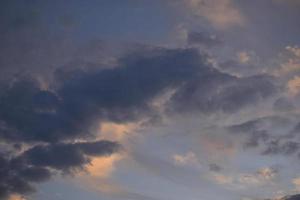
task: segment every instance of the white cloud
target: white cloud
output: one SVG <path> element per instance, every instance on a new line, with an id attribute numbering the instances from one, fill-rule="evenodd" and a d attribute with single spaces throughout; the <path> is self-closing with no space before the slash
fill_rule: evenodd
<path id="1" fill-rule="evenodd" d="M 278 172 L 274 169 L 269 167 L 265 167 L 260 169 L 257 171 L 258 178 L 259 177 L 266 180 L 270 180 L 276 177 L 277 173 Z"/>
<path id="2" fill-rule="evenodd" d="M 287 46 L 281 56 L 283 57 L 283 61 L 280 65 L 279 69 L 276 69 L 274 73 L 274 75 L 279 76 L 287 75 L 298 71 L 299 73 L 300 69 L 300 48 L 296 46 Z"/>
<path id="3" fill-rule="evenodd" d="M 272 183 L 273 179 L 276 177 L 277 173 L 273 168 L 268 167 L 264 167 L 264 168 L 259 169 L 254 173 L 242 173 L 225 175 L 223 174 L 217 173 L 212 174 L 212 177 L 214 181 L 218 184 L 225 185 L 232 188 L 239 189 L 243 188 L 254 187 L 264 185 L 270 183 Z"/>
<path id="4" fill-rule="evenodd" d="M 193 152 L 189 152 L 183 155 L 181 155 L 177 154 L 173 155 L 173 159 L 175 163 L 175 164 L 180 165 L 198 165 L 199 163 L 197 156 Z"/>

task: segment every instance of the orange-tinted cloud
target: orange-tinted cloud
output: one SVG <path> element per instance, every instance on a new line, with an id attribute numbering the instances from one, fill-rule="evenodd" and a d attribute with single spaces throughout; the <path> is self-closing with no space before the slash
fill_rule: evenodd
<path id="1" fill-rule="evenodd" d="M 243 25 L 245 21 L 245 20 L 243 16 L 239 10 L 234 5 L 232 1 L 233 0 L 185 0 L 188 6 L 196 15 L 204 17 L 210 22 L 217 28 L 224 29 L 237 25 Z"/>
<path id="2" fill-rule="evenodd" d="M 13 194 L 13 195 L 10 196 L 8 200 L 26 200 L 26 198 L 22 197 L 23 196 Z"/>
<path id="3" fill-rule="evenodd" d="M 132 132 L 138 128 L 138 124 L 134 123 L 120 124 L 109 122 L 102 123 L 102 124 L 100 128 L 99 139 L 112 140 L 116 141 L 120 141 L 124 139 L 127 135 L 128 134 Z"/>
<path id="4" fill-rule="evenodd" d="M 220 174 L 216 174 L 214 175 L 213 176 L 213 177 L 218 184 L 232 184 L 233 182 L 233 177 L 227 176 Z"/>
<path id="5" fill-rule="evenodd" d="M 207 155 L 211 155 L 209 159 L 211 159 L 211 161 L 215 161 L 222 160 L 226 157 L 229 158 L 234 156 L 237 152 L 237 148 L 235 145 L 235 144 L 228 140 L 226 140 L 222 137 L 215 136 L 211 135 L 202 135 L 200 139 L 200 141 L 203 151 L 205 151 Z"/>
<path id="6" fill-rule="evenodd" d="M 181 155 L 177 154 L 173 155 L 173 159 L 175 163 L 175 164 L 180 165 L 198 165 L 199 163 L 197 156 L 193 152 L 189 152 L 183 155 Z"/>
<path id="7" fill-rule="evenodd" d="M 295 95 L 299 94 L 300 90 L 300 78 L 299 76 L 295 76 L 294 78 L 288 81 L 287 86 L 288 92 L 291 96 L 295 96 Z"/>
<path id="8" fill-rule="evenodd" d="M 280 63 L 280 68 L 275 70 L 273 74 L 276 76 L 279 76 L 291 74 L 295 72 L 300 71 L 300 48 L 296 46 L 288 46 L 285 48 L 285 52 L 287 57 L 285 61 L 281 64 Z"/>
<path id="9" fill-rule="evenodd" d="M 123 157 L 119 154 L 115 154 L 105 157 L 97 157 L 92 159 L 91 163 L 87 166 L 87 170 L 90 174 L 91 175 L 96 177 L 105 178 L 109 177 L 111 174 L 115 169 L 115 163 L 121 159 Z"/>

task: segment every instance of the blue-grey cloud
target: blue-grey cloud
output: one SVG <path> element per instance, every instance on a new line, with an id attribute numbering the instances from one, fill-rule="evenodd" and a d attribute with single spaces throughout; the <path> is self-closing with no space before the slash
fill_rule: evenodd
<path id="1" fill-rule="evenodd" d="M 135 120 L 152 113 L 149 101 L 169 88 L 177 87 L 192 78 L 205 63 L 204 58 L 195 49 L 175 49 L 152 48 L 139 52 L 135 52 L 119 60 L 119 66 L 111 69 L 100 69 L 91 71 L 87 70 L 61 71 L 56 72 L 55 86 L 48 89 L 43 89 L 38 81 L 33 78 L 27 77 L 20 78 L 4 85 L 0 97 L 1 138 L 11 144 L 15 144 L 16 147 L 23 143 L 27 143 L 34 146 L 19 156 L 12 154 L 12 158 L 7 159 L 8 167 L 2 170 L 6 175 L 0 185 L 3 189 L 2 196 L 4 198 L 11 193 L 23 194 L 34 190 L 32 183 L 35 179 L 25 180 L 19 177 L 20 169 L 11 168 L 11 163 L 34 167 L 29 174 L 34 174 L 36 169 L 37 176 L 43 170 L 50 168 L 65 172 L 80 168 L 89 162 L 88 156 L 101 156 L 114 153 L 120 148 L 115 142 L 101 141 L 94 143 L 60 143 L 80 139 L 85 139 L 93 137 L 91 130 L 93 124 L 103 120 L 119 123 Z M 17 183 L 23 187 L 11 189 Z M 36 145 L 36 141 L 46 143 L 45 145 Z"/>
<path id="2" fill-rule="evenodd" d="M 185 110 L 190 111 L 198 111 L 206 113 L 212 113 L 216 111 L 222 111 L 228 113 L 237 111 L 243 107 L 252 105 L 275 94 L 277 89 L 271 77 L 266 75 L 253 76 L 244 78 L 235 77 L 218 71 L 213 69 L 210 69 L 206 71 L 203 70 L 201 74 L 195 79 L 190 81 L 177 91 L 172 98 L 172 106 L 176 109 L 183 111 Z"/>
<path id="3" fill-rule="evenodd" d="M 280 198 L 280 200 L 299 200 L 300 198 L 300 194 L 293 194 L 295 195 L 290 195 Z"/>
<path id="4" fill-rule="evenodd" d="M 77 169 L 83 169 L 84 165 L 90 162 L 89 156 L 107 156 L 112 154 L 121 150 L 120 144 L 108 141 L 97 141 L 95 142 L 73 143 L 65 143 L 42 145 L 37 145 L 14 157 L 3 155 L 0 156 L 0 173 L 1 177 L 0 184 L 0 199 L 6 199 L 10 194 L 14 193 L 23 195 L 35 191 L 35 184 L 49 179 L 53 174 L 53 170 L 64 173 L 71 173 Z"/>
<path id="5" fill-rule="evenodd" d="M 190 45 L 198 45 L 206 47 L 213 47 L 221 45 L 223 42 L 220 38 L 215 35 L 211 35 L 207 33 L 201 32 L 197 32 L 193 31 L 188 33 L 187 42 Z"/>
<path id="6" fill-rule="evenodd" d="M 32 79 L 21 79 L 7 85 L 2 93 L 0 104 L 1 134 L 2 139 L 17 141 L 36 141 L 55 142 L 61 140 L 85 137 L 89 134 L 89 129 L 94 122 L 98 123 L 100 119 L 118 122 L 133 120 L 146 113 L 151 112 L 148 104 L 150 100 L 158 95 L 168 88 L 175 87 L 192 78 L 198 73 L 198 69 L 204 64 L 203 59 L 195 50 L 189 49 L 188 50 L 180 49 L 171 50 L 165 49 L 155 49 L 153 50 L 132 54 L 124 59 L 120 60 L 120 66 L 112 69 L 108 69 L 92 71 L 86 71 L 80 70 L 69 72 L 57 71 L 58 88 L 53 90 L 46 90 L 42 89 L 38 82 Z"/>

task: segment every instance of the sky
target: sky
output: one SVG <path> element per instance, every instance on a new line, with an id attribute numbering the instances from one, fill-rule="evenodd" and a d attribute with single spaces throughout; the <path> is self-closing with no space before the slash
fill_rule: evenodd
<path id="1" fill-rule="evenodd" d="M 295 0 L 70 0 L 1 0 L 0 8 L 0 200 L 220 200 L 300 200 L 300 1 Z"/>

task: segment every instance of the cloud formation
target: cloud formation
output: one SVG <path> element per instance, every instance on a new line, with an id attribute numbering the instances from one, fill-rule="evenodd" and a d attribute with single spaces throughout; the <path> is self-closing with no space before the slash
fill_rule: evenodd
<path id="1" fill-rule="evenodd" d="M 210 69 L 206 70 L 203 70 L 201 74 L 195 79 L 190 81 L 177 91 L 172 98 L 173 107 L 178 110 L 199 111 L 206 113 L 212 113 L 216 111 L 230 112 L 234 112 L 244 107 L 267 98 L 275 94 L 277 89 L 271 77 L 267 75 L 251 76 L 252 77 L 241 78 L 235 77 L 228 74 L 222 73 L 214 69 Z"/>
<path id="2" fill-rule="evenodd" d="M 300 93 L 299 8 L 299 4 L 292 0 L 206 0 L 126 1 L 92 0 L 87 2 L 35 1 L 18 2 L 13 0 L 2 0 L 0 8 L 0 67 L 0 199 L 105 199 L 109 200 L 124 199 L 153 199 L 157 200 L 172 199 L 252 199 L 260 200 L 299 192 L 300 124 L 299 103 Z M 69 179 L 64 176 L 69 175 L 77 177 Z"/>
<path id="3" fill-rule="evenodd" d="M 10 194 L 18 194 L 23 195 L 35 191 L 34 186 L 35 184 L 49 179 L 57 171 L 63 173 L 71 173 L 84 168 L 84 166 L 90 162 L 90 156 L 107 156 L 119 151 L 122 147 L 117 143 L 106 141 L 100 141 L 96 142 L 70 143 L 65 143 L 42 145 L 37 145 L 13 157 L 8 157 L 1 154 L 0 161 L 0 173 L 1 177 L 0 186 L 0 199 L 4 199 L 10 196 Z"/>
<path id="4" fill-rule="evenodd" d="M 184 0 L 188 6 L 192 11 L 196 15 L 201 16 L 205 18 L 213 24 L 216 28 L 223 29 L 229 28 L 236 25 L 240 26 L 244 24 L 245 22 L 244 16 L 242 14 L 236 6 L 232 0 Z"/>
<path id="5" fill-rule="evenodd" d="M 210 35 L 207 33 L 202 32 L 198 32 L 192 31 L 194 32 L 189 32 L 187 36 L 187 43 L 190 45 L 199 45 L 205 47 L 215 47 L 221 45 L 223 42 L 220 38 L 215 35 Z"/>
<path id="6" fill-rule="evenodd" d="M 20 147 L 29 145 L 29 148 L 19 155 L 14 153 L 7 157 L 2 158 L 3 165 L 2 173 L 6 174 L 1 183 L 1 199 L 13 193 L 24 194 L 34 190 L 31 183 L 37 182 L 49 179 L 52 173 L 49 168 L 64 172 L 71 172 L 75 169 L 81 169 L 90 162 L 90 156 L 104 156 L 113 154 L 120 149 L 120 145 L 114 142 L 107 141 L 89 142 L 74 142 L 79 139 L 85 140 L 96 136 L 92 129 L 94 124 L 98 124 L 102 121 L 108 121 L 118 123 L 132 121 L 144 116 L 151 115 L 152 111 L 150 101 L 168 89 L 178 87 L 192 78 L 199 73 L 199 69 L 210 68 L 205 62 L 205 57 L 193 49 L 176 49 L 151 48 L 134 52 L 120 59 L 119 66 L 114 68 L 89 71 L 80 70 L 70 71 L 57 71 L 55 85 L 43 88 L 38 80 L 28 77 L 22 77 L 3 85 L 0 97 L 1 138 L 10 144 Z M 16 162 L 16 168 L 12 167 Z"/>

